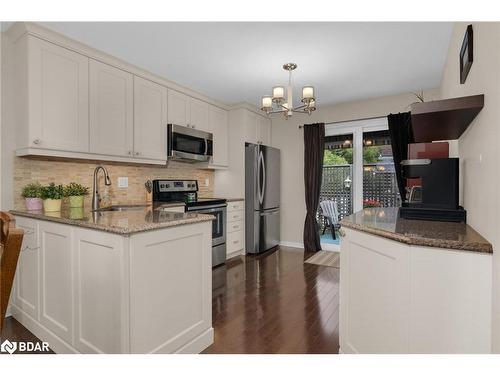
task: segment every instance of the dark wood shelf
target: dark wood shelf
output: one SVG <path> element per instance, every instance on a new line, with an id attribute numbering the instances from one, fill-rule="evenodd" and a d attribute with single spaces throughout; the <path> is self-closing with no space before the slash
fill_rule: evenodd
<path id="1" fill-rule="evenodd" d="M 411 111 L 412 127 L 415 140 L 416 143 L 444 140 L 451 140 L 458 139 L 481 110 L 484 104 L 484 94 L 471 96 L 463 97 L 420 103 L 415 103 L 411 105 Z"/>

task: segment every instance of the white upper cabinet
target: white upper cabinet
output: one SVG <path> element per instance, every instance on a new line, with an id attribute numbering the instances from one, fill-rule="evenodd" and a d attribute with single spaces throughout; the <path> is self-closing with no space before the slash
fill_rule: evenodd
<path id="1" fill-rule="evenodd" d="M 157 159 L 160 160 L 166 160 L 166 131 L 168 118 L 167 114 L 168 92 L 167 88 L 151 81 L 135 76 L 134 79 L 134 157 Z"/>
<path id="2" fill-rule="evenodd" d="M 244 117 L 245 129 L 245 141 L 251 143 L 267 145 L 271 145 L 271 124 L 270 120 L 252 112 L 245 109 Z"/>
<path id="3" fill-rule="evenodd" d="M 190 118 L 190 97 L 174 90 L 168 90 L 168 123 L 177 125 L 186 126 L 189 124 Z"/>
<path id="4" fill-rule="evenodd" d="M 205 102 L 192 98 L 191 97 L 190 108 L 190 114 L 191 114 L 189 123 L 190 127 L 200 130 L 209 131 L 209 105 Z"/>
<path id="5" fill-rule="evenodd" d="M 209 107 L 208 103 L 199 100 L 173 90 L 168 90 L 168 123 L 189 127 L 205 131 L 209 131 Z"/>
<path id="6" fill-rule="evenodd" d="M 24 94 L 28 104 L 28 111 L 21 110 L 21 115 L 28 123 L 28 135 L 23 131 L 24 138 L 19 142 L 19 146 L 58 150 L 87 152 L 89 147 L 88 89 L 88 58 L 84 56 L 34 37 L 29 37 L 20 43 L 27 43 L 27 85 L 20 84 L 18 88 Z M 26 65 L 20 64 L 19 69 Z"/>
<path id="7" fill-rule="evenodd" d="M 213 133 L 213 158 L 210 165 L 226 167 L 228 166 L 228 116 L 227 111 L 213 106 L 209 106 L 209 131 Z"/>
<path id="8" fill-rule="evenodd" d="M 90 151 L 99 154 L 121 156 L 132 156 L 133 152 L 133 75 L 127 72 L 99 62 L 90 59 Z"/>

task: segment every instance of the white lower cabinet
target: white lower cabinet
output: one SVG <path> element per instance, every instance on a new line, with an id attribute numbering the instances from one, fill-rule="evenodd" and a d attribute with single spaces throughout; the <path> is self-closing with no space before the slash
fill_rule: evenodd
<path id="1" fill-rule="evenodd" d="M 47 221 L 17 217 L 17 225 L 26 231 L 17 273 L 11 308 L 14 317 L 58 353 L 198 353 L 213 343 L 211 305 L 211 221 L 179 226 L 125 236 Z"/>
<path id="2" fill-rule="evenodd" d="M 492 258 L 490 254 L 426 247 L 411 246 L 381 237 L 350 229 L 344 229 L 346 234 L 341 242 L 340 291 L 340 348 L 343 353 L 491 353 L 491 292 Z"/>
<path id="3" fill-rule="evenodd" d="M 38 223 L 33 220 L 18 217 L 16 220 L 16 226 L 24 231 L 23 241 L 16 271 L 12 301 L 21 308 L 33 319 L 38 319 L 39 309 L 40 304 L 39 297 L 38 281 L 39 277 L 40 251 L 38 236 Z"/>
<path id="4" fill-rule="evenodd" d="M 40 323 L 68 343 L 72 343 L 73 325 L 72 256 L 71 245 L 71 227 L 49 222 L 40 221 L 39 226 L 40 248 L 40 274 L 41 306 Z"/>
<path id="5" fill-rule="evenodd" d="M 75 348 L 81 353 L 122 353 L 128 351 L 126 340 L 126 303 L 125 286 L 126 278 L 124 237 L 83 229 L 74 229 L 73 247 L 75 256 L 74 263 L 75 319 Z"/>
<path id="6" fill-rule="evenodd" d="M 244 200 L 240 201 L 234 201 L 228 202 L 227 211 L 226 232 L 227 230 L 226 241 L 226 260 L 244 253 L 245 239 L 244 212 Z"/>

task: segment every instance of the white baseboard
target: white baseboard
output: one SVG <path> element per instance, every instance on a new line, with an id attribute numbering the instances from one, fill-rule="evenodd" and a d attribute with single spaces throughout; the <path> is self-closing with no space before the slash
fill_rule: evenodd
<path id="1" fill-rule="evenodd" d="M 303 249 L 304 248 L 303 243 L 299 242 L 295 242 L 281 241 L 280 244 L 280 246 L 290 247 Z"/>
<path id="2" fill-rule="evenodd" d="M 212 345 L 214 341 L 214 330 L 212 327 L 207 330 L 185 345 L 176 351 L 175 354 L 194 354 L 201 353 L 205 349 Z"/>
<path id="3" fill-rule="evenodd" d="M 8 317 L 12 315 L 11 309 L 11 305 L 10 304 L 7 306 L 6 313 L 5 317 Z"/>

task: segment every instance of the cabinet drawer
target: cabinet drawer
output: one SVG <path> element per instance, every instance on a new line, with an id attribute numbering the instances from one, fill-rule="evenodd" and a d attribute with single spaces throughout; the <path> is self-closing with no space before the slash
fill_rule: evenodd
<path id="1" fill-rule="evenodd" d="M 227 244 L 226 242 L 227 250 L 227 254 L 229 254 L 238 251 L 243 250 L 244 246 L 244 231 L 235 231 L 237 232 L 228 233 L 227 236 Z"/>
<path id="2" fill-rule="evenodd" d="M 244 201 L 234 201 L 232 202 L 228 202 L 227 207 L 228 214 L 230 212 L 244 210 Z"/>
<path id="3" fill-rule="evenodd" d="M 243 231 L 244 229 L 243 219 L 239 221 L 236 221 L 228 223 L 227 228 L 227 233 L 229 233 L 237 231 Z"/>
<path id="4" fill-rule="evenodd" d="M 230 223 L 237 221 L 240 221 L 244 219 L 244 211 L 242 210 L 238 211 L 227 212 L 227 222 Z"/>

